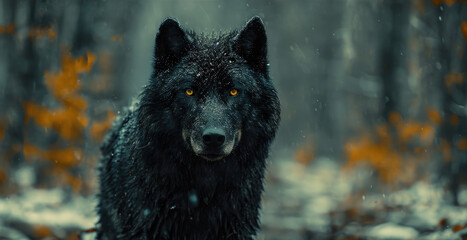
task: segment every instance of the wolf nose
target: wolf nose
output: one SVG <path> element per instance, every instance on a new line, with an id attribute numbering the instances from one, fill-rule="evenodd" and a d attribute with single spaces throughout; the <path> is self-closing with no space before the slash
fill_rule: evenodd
<path id="1" fill-rule="evenodd" d="M 216 148 L 221 147 L 225 140 L 225 133 L 223 130 L 216 128 L 209 128 L 204 131 L 202 136 L 204 144 L 208 147 L 212 148 Z"/>

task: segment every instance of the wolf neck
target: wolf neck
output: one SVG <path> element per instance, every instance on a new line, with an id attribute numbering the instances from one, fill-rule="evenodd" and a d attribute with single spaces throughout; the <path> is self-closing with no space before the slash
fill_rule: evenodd
<path id="1" fill-rule="evenodd" d="M 258 212 L 260 208 L 264 170 L 264 159 L 236 159 L 232 157 L 216 162 L 207 162 L 201 159 L 167 159 L 160 155 L 155 159 L 151 159 L 156 163 L 152 165 L 153 171 L 156 175 L 151 175 L 150 183 L 145 184 L 149 192 L 158 192 L 158 194 L 151 194 L 146 206 L 151 209 L 156 209 L 157 215 L 148 215 L 146 221 L 152 224 L 147 233 L 155 239 L 166 239 L 159 233 L 168 233 L 168 239 L 176 239 L 180 236 L 191 235 L 195 239 L 205 239 L 206 236 L 210 236 L 214 239 L 224 239 L 237 233 L 248 234 L 244 236 L 238 236 L 238 239 L 249 239 L 259 227 Z M 185 223 L 174 230 L 175 225 L 171 225 L 168 219 Z M 213 225 L 219 225 L 219 229 L 208 228 Z M 160 172 L 161 169 L 168 169 L 164 172 Z M 156 199 L 150 197 L 160 196 Z"/>
<path id="2" fill-rule="evenodd" d="M 161 150 L 154 149 L 154 151 L 147 156 L 142 156 L 145 168 L 150 169 L 158 175 L 152 175 L 157 179 L 151 179 L 157 183 L 162 179 L 170 180 L 169 186 L 174 186 L 171 188 L 183 191 L 187 190 L 198 189 L 200 193 L 205 193 L 211 195 L 218 191 L 225 188 L 225 191 L 231 192 L 241 187 L 244 189 L 250 187 L 251 183 L 244 183 L 245 179 L 251 179 L 252 174 L 260 185 L 262 184 L 265 168 L 265 160 L 263 156 L 246 156 L 243 154 L 242 145 L 240 144 L 237 149 L 228 156 L 223 159 L 213 162 L 207 161 L 190 153 L 174 153 L 169 149 Z M 168 158 L 165 156 L 177 156 L 174 158 Z M 159 169 L 167 169 L 163 173 Z M 245 184 L 249 186 L 241 186 Z"/>

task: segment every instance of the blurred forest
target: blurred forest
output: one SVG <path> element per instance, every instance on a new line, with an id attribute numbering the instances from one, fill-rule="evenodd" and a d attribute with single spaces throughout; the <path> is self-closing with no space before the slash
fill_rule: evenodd
<path id="1" fill-rule="evenodd" d="M 93 227 L 97 219 L 94 211 L 97 188 L 96 170 L 100 154 L 98 146 L 113 119 L 135 98 L 150 77 L 155 34 L 160 23 L 167 17 L 176 18 L 184 28 L 214 34 L 239 28 L 254 15 L 260 16 L 266 25 L 271 76 L 278 91 L 283 110 L 280 130 L 272 149 L 263 203 L 262 230 L 257 239 L 349 239 L 386 238 L 467 239 L 467 0 L 406 0 L 226 1 L 188 1 L 24 0 L 0 0 L 0 239 L 69 239 L 92 238 L 92 233 L 82 232 Z"/>

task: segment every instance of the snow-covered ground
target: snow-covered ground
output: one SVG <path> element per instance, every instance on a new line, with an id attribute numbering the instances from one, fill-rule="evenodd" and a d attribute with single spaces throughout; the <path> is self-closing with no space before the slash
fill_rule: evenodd
<path id="1" fill-rule="evenodd" d="M 440 187 L 424 182 L 418 182 L 407 188 L 390 191 L 379 186 L 365 169 L 347 173 L 334 161 L 324 158 L 316 160 L 307 167 L 293 161 L 275 161 L 270 164 L 263 201 L 262 218 L 262 230 L 258 235 L 258 239 L 290 239 L 374 239 L 467 239 L 467 191 L 462 191 L 460 201 L 463 207 L 452 206 L 446 198 L 447 193 Z M 93 228 L 97 220 L 95 212 L 96 197 L 67 196 L 62 189 L 40 190 L 30 188 L 19 194 L 0 199 L 0 239 L 79 239 L 78 234 L 83 230 Z M 95 233 L 81 234 L 81 239 L 94 239 Z"/>
<path id="2" fill-rule="evenodd" d="M 89 197 L 75 196 L 67 198 L 65 192 L 61 189 L 41 190 L 33 189 L 29 189 L 20 194 L 0 199 L 0 239 L 35 239 L 39 238 L 52 239 L 69 239 L 79 234 L 81 230 L 93 228 L 97 221 L 97 217 L 95 212 L 96 200 L 94 197 Z"/>
<path id="3" fill-rule="evenodd" d="M 418 182 L 407 188 L 385 192 L 377 188 L 386 189 L 376 181 L 369 170 L 343 171 L 337 163 L 330 159 L 321 158 L 316 160 L 308 167 L 292 161 L 281 161 L 271 164 L 263 202 L 263 213 L 262 218 L 263 230 L 258 239 L 369 239 L 467 239 L 467 190 L 462 191 L 460 199 L 462 207 L 451 206 L 447 197 L 448 193 L 439 186 L 435 186 L 425 182 Z"/>

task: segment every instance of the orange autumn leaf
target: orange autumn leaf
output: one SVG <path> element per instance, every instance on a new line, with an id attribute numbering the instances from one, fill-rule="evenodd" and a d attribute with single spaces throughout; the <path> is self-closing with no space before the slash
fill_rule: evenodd
<path id="1" fill-rule="evenodd" d="M 421 133 L 422 127 L 422 125 L 418 123 L 412 122 L 410 123 L 406 123 L 398 128 L 398 135 L 403 142 L 406 142 L 410 140 Z"/>
<path id="2" fill-rule="evenodd" d="M 396 125 L 402 122 L 402 118 L 400 114 L 396 112 L 390 112 L 389 117 L 389 123 L 393 125 Z"/>
<path id="3" fill-rule="evenodd" d="M 54 39 L 58 36 L 57 35 L 53 29 L 52 27 L 33 27 L 35 28 L 31 28 L 28 33 L 28 36 L 31 40 L 45 38 Z"/>
<path id="4" fill-rule="evenodd" d="M 2 139 L 4 135 L 3 129 L 1 125 L 0 126 L 0 139 Z"/>
<path id="5" fill-rule="evenodd" d="M 467 139 L 465 138 L 460 139 L 457 143 L 457 146 L 459 150 L 466 150 L 467 148 Z"/>
<path id="6" fill-rule="evenodd" d="M 417 154 L 421 153 L 422 149 L 420 147 L 416 147 L 413 149 L 414 153 L 418 153 Z"/>
<path id="7" fill-rule="evenodd" d="M 7 176 L 4 170 L 0 168 L 0 184 L 4 183 L 7 179 Z"/>
<path id="8" fill-rule="evenodd" d="M 425 4 L 424 0 L 414 0 L 416 1 L 412 1 L 412 3 L 413 7 L 416 12 L 421 13 L 423 14 L 425 11 Z"/>
<path id="9" fill-rule="evenodd" d="M 118 42 L 122 42 L 123 39 L 121 35 L 113 35 L 115 36 L 111 36 L 111 40 L 115 42 L 118 41 Z"/>
<path id="10" fill-rule="evenodd" d="M 457 0 L 432 0 L 432 4 L 436 6 L 439 6 L 443 4 L 444 3 L 450 5 L 455 3 L 456 1 Z M 462 1 L 463 0 L 459 0 L 457 1 Z"/>
<path id="11" fill-rule="evenodd" d="M 452 231 L 455 232 L 457 232 L 464 229 L 466 226 L 466 224 L 457 224 L 459 225 L 454 225 L 456 226 L 452 227 Z"/>
<path id="12" fill-rule="evenodd" d="M 458 73 L 452 72 L 447 74 L 446 74 L 444 78 L 444 82 L 447 88 L 455 84 L 462 84 L 463 82 L 463 75 L 462 73 Z"/>
<path id="13" fill-rule="evenodd" d="M 75 167 L 79 165 L 79 161 L 84 157 L 83 152 L 81 149 L 77 149 L 70 147 L 66 148 L 58 149 L 52 149 L 44 151 L 43 150 L 42 156 L 47 159 L 54 163 L 67 168 L 71 167 Z"/>
<path id="14" fill-rule="evenodd" d="M 396 112 L 391 112 L 388 117 L 388 123 L 384 123 L 369 129 L 369 132 L 364 132 L 359 138 L 348 141 L 343 148 L 346 155 L 347 161 L 345 168 L 354 168 L 359 165 L 368 165 L 378 172 L 380 178 L 383 182 L 391 184 L 396 182 L 405 183 L 409 183 L 415 179 L 417 172 L 420 172 L 423 162 L 414 160 L 423 160 L 427 158 L 427 149 L 433 146 L 436 133 L 435 125 L 441 122 L 441 114 L 435 110 L 428 109 L 427 113 L 431 119 L 430 123 L 417 122 L 412 120 L 404 121 L 401 115 Z"/>
<path id="15" fill-rule="evenodd" d="M 306 143 L 299 148 L 298 148 L 296 153 L 295 156 L 295 160 L 300 163 L 304 165 L 309 165 L 313 159 L 314 158 L 314 154 L 313 147 L 312 143 L 308 142 L 309 143 Z"/>
<path id="16" fill-rule="evenodd" d="M 64 239 L 67 240 L 79 240 L 81 239 L 80 234 L 81 233 L 71 233 Z"/>
<path id="17" fill-rule="evenodd" d="M 26 118 L 25 122 L 27 123 L 30 118 L 34 119 L 37 125 L 44 128 L 51 128 L 55 130 L 59 133 L 61 137 L 67 140 L 76 140 L 80 138 L 84 129 L 88 124 L 88 118 L 84 112 L 85 108 L 81 109 L 74 108 L 70 105 L 66 106 L 65 104 L 66 108 L 55 110 L 51 110 L 49 109 L 30 102 L 27 102 L 23 104 L 26 114 Z"/>
<path id="18" fill-rule="evenodd" d="M 68 183 L 72 186 L 74 191 L 77 192 L 82 188 L 82 180 L 80 178 L 70 175 L 69 175 L 67 179 L 67 183 Z"/>
<path id="19" fill-rule="evenodd" d="M 460 26 L 461 27 L 461 31 L 465 40 L 467 40 L 467 22 L 465 21 L 463 21 Z"/>
<path id="20" fill-rule="evenodd" d="M 66 99 L 67 96 L 74 95 L 81 87 L 78 74 L 84 73 L 88 73 L 91 69 L 96 59 L 95 55 L 89 52 L 88 52 L 85 59 L 84 55 L 75 59 L 69 54 L 65 54 L 62 58 L 62 69 L 55 73 L 45 72 L 46 86 L 52 93 L 56 98 L 61 99 Z"/>
<path id="21" fill-rule="evenodd" d="M 387 126 L 385 125 L 378 125 L 380 126 L 376 126 L 376 132 L 379 138 L 383 140 L 381 141 L 385 141 L 389 139 L 389 130 Z"/>
<path id="22" fill-rule="evenodd" d="M 79 81 L 79 74 L 89 72 L 95 60 L 95 56 L 88 52 L 86 60 L 83 56 L 76 59 L 72 58 L 69 54 L 65 54 L 62 58 L 62 69 L 55 73 L 45 72 L 45 82 L 48 89 L 57 100 L 61 103 L 63 107 L 55 110 L 50 109 L 31 102 L 22 103 L 25 110 L 25 122 L 28 123 L 29 119 L 34 119 L 37 125 L 44 128 L 51 128 L 57 131 L 61 137 L 67 140 L 78 140 L 82 135 L 85 128 L 88 124 L 88 118 L 85 111 L 87 108 L 87 103 L 83 97 L 77 93 L 81 88 Z"/>
<path id="23" fill-rule="evenodd" d="M 459 124 L 460 120 L 458 116 L 454 114 L 452 114 L 449 119 L 450 124 L 454 126 L 457 126 Z"/>
<path id="24" fill-rule="evenodd" d="M 423 124 L 420 133 L 420 138 L 424 143 L 428 143 L 432 142 L 435 138 L 436 132 L 434 127 L 427 124 L 424 125 Z"/>
<path id="25" fill-rule="evenodd" d="M 384 140 L 379 142 L 375 142 L 367 135 L 358 140 L 349 142 L 345 146 L 345 152 L 348 160 L 347 167 L 354 167 L 357 165 L 364 163 L 368 163 L 379 173 L 382 180 L 387 183 L 392 183 L 396 181 L 401 172 L 402 159 L 394 149 L 393 149 L 389 140 Z"/>
<path id="26" fill-rule="evenodd" d="M 438 226 L 439 227 L 443 227 L 443 228 L 448 225 L 448 219 L 447 218 L 443 218 L 439 221 Z"/>
<path id="27" fill-rule="evenodd" d="M 82 149 L 76 149 L 71 147 L 63 148 L 56 148 L 45 150 L 41 149 L 36 146 L 32 145 L 28 143 L 24 143 L 23 148 L 23 153 L 27 160 L 32 157 L 37 158 L 41 160 L 47 160 L 54 164 L 56 164 L 61 167 L 65 168 L 74 167 L 79 165 L 79 161 L 83 158 L 84 155 Z"/>
<path id="28" fill-rule="evenodd" d="M 15 30 L 15 25 L 11 23 L 10 24 L 2 25 L 0 27 L 0 34 L 4 34 L 4 33 L 8 34 L 12 34 Z"/>
<path id="29" fill-rule="evenodd" d="M 53 237 L 53 235 L 51 231 L 47 226 L 41 225 L 37 225 L 33 227 L 34 232 L 36 236 L 42 239 L 43 238 L 49 238 Z"/>
<path id="30" fill-rule="evenodd" d="M 90 134 L 92 138 L 95 142 L 100 142 L 104 136 L 108 129 L 110 129 L 111 126 L 114 119 L 115 119 L 115 115 L 112 111 L 108 111 L 107 114 L 107 119 L 104 120 L 99 122 L 95 122 L 91 125 L 90 130 Z"/>
<path id="31" fill-rule="evenodd" d="M 438 125 L 440 125 L 442 123 L 442 119 L 441 114 L 438 110 L 429 108 L 426 111 L 426 113 L 429 119 L 434 123 Z"/>
<path id="32" fill-rule="evenodd" d="M 23 148 L 23 154 L 25 157 L 34 156 L 39 156 L 41 155 L 41 151 L 38 147 L 31 145 L 27 143 L 24 143 Z"/>
<path id="33" fill-rule="evenodd" d="M 440 149 L 443 155 L 443 160 L 446 162 L 450 162 L 451 160 L 451 144 L 447 141 L 445 139 L 441 139 L 440 141 L 441 145 L 441 149 Z"/>

